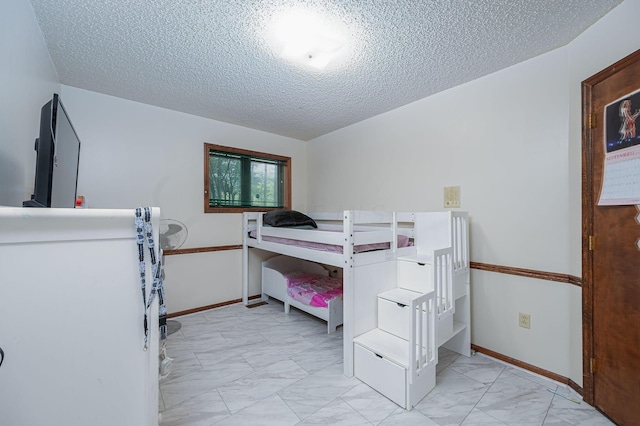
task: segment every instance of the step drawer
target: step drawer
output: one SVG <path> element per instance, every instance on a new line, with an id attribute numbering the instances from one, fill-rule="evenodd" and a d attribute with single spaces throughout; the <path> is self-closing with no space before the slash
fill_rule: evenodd
<path id="1" fill-rule="evenodd" d="M 380 356 L 356 343 L 354 346 L 354 375 L 359 379 L 403 408 L 406 408 L 406 370 L 398 365 Z"/>
<path id="2" fill-rule="evenodd" d="M 400 305 L 396 302 L 380 298 L 378 298 L 378 328 L 406 340 L 409 340 L 409 332 L 411 325 L 411 307 L 406 305 Z"/>
<path id="3" fill-rule="evenodd" d="M 378 297 L 378 328 L 405 340 L 409 341 L 409 331 L 411 328 L 411 307 L 407 305 L 401 305 L 396 302 Z M 452 315 L 449 313 L 449 317 L 440 322 L 443 326 L 437 330 L 446 335 L 450 336 L 452 332 Z M 427 329 L 423 330 L 422 340 L 424 345 L 427 345 Z M 424 316 L 429 314 L 423 311 Z M 431 321 L 427 319 L 427 324 Z"/>
<path id="4" fill-rule="evenodd" d="M 421 263 L 409 261 L 398 261 L 398 283 L 399 287 L 414 291 L 421 293 L 428 293 L 434 290 L 432 265 L 427 263 Z"/>

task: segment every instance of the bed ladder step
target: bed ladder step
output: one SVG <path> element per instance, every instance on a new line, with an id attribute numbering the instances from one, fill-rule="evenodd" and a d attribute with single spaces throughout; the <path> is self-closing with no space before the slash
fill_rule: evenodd
<path id="1" fill-rule="evenodd" d="M 403 368 L 408 368 L 409 352 L 409 346 L 408 341 L 400 338 L 379 328 L 375 328 L 355 338 L 353 342 L 367 349 L 375 354 L 384 358 L 394 363 Z"/>
<path id="2" fill-rule="evenodd" d="M 432 291 L 427 294 L 401 288 L 395 288 L 378 294 L 378 327 L 360 335 L 354 339 L 354 374 L 358 378 L 405 409 L 410 410 L 435 387 L 435 367 L 437 363 L 437 348 L 435 338 L 435 293 Z"/>

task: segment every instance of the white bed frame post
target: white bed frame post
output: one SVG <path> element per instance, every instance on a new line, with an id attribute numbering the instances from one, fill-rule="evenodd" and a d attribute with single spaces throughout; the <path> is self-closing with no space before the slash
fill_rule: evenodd
<path id="1" fill-rule="evenodd" d="M 252 220 L 259 222 L 262 218 L 260 213 L 248 212 L 244 212 L 242 215 L 242 302 L 245 306 L 249 304 L 249 243 L 248 245 L 250 228 L 248 223 Z"/>
<path id="2" fill-rule="evenodd" d="M 345 236 L 343 250 L 344 261 L 343 274 L 343 365 L 344 375 L 348 377 L 353 377 L 353 350 L 354 328 L 354 290 L 353 269 L 354 261 L 352 255 L 354 242 L 353 229 L 354 213 L 351 211 L 344 211 L 343 234 Z"/>
<path id="3" fill-rule="evenodd" d="M 392 241 L 390 247 L 392 251 L 393 256 L 394 260 L 397 256 L 398 248 L 398 238 L 397 240 L 398 234 L 398 216 L 397 212 L 393 212 L 392 215 Z"/>
<path id="4" fill-rule="evenodd" d="M 248 213 L 244 212 L 243 215 L 243 235 L 242 239 L 243 243 L 242 264 L 242 301 L 245 306 L 248 305 L 248 290 L 249 286 L 248 279 L 248 270 L 249 266 L 248 264 L 249 248 L 247 242 L 249 230 L 248 225 L 249 220 Z"/>
<path id="5" fill-rule="evenodd" d="M 455 321 L 466 325 L 465 329 L 444 344 L 444 347 L 466 356 L 471 356 L 471 319 L 470 306 L 471 300 L 469 242 L 469 219 L 468 212 L 458 211 L 452 211 L 450 216 L 451 228 L 451 240 L 453 245 L 456 249 L 453 254 L 453 269 L 454 295 L 456 307 L 455 317 Z"/>

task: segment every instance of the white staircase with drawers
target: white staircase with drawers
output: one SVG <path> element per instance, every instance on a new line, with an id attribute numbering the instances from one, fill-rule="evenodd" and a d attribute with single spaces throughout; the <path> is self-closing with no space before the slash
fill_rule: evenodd
<path id="1" fill-rule="evenodd" d="M 393 261 L 396 269 L 395 288 L 377 294 L 377 327 L 354 338 L 354 374 L 358 378 L 405 409 L 410 410 L 435 387 L 438 350 L 441 346 L 465 356 L 471 356 L 470 322 L 469 216 L 467 212 L 424 212 L 409 214 L 415 222 L 416 253 L 412 256 L 398 257 Z"/>
<path id="2" fill-rule="evenodd" d="M 435 387 L 438 340 L 438 333 L 449 335 L 453 319 L 452 264 L 452 248 L 447 248 L 433 251 L 431 256 L 417 256 L 410 258 L 400 258 L 396 261 L 397 273 L 397 287 L 378 294 L 377 328 L 367 331 L 354 339 L 354 372 L 355 376 L 403 408 L 410 410 Z"/>

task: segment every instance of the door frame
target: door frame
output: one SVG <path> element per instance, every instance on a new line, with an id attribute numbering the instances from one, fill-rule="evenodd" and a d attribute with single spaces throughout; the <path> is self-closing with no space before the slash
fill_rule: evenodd
<path id="1" fill-rule="evenodd" d="M 582 288 L 582 326 L 583 348 L 583 398 L 586 403 L 594 406 L 594 367 L 591 362 L 594 357 L 593 314 L 594 301 L 593 296 L 593 251 L 590 245 L 590 236 L 593 236 L 593 177 L 591 171 L 594 165 L 593 150 L 593 131 L 601 132 L 605 118 L 593 111 L 593 87 L 614 74 L 634 63 L 640 61 L 640 49 L 582 82 L 582 275 L 583 279 Z"/>

